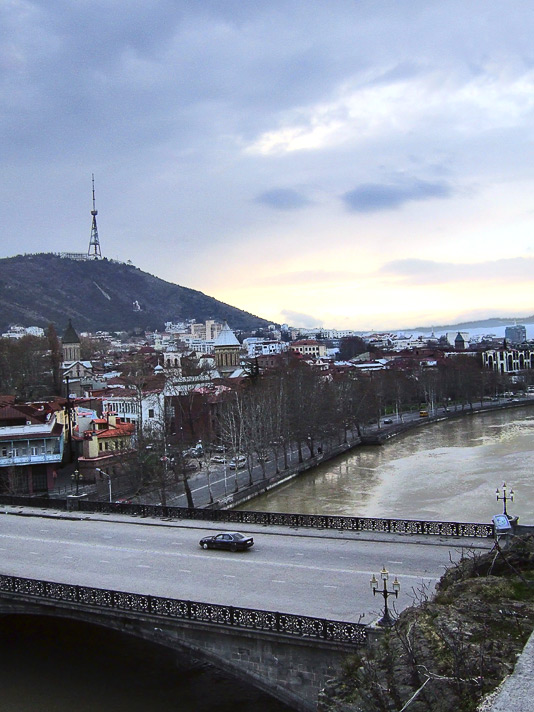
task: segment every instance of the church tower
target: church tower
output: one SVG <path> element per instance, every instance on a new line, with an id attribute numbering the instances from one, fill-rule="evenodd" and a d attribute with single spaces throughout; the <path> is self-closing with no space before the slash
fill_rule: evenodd
<path id="1" fill-rule="evenodd" d="M 61 340 L 62 346 L 63 362 L 72 362 L 80 360 L 80 348 L 81 350 L 80 340 L 70 320 Z"/>
<path id="2" fill-rule="evenodd" d="M 227 376 L 234 372 L 240 365 L 240 357 L 241 345 L 233 332 L 225 321 L 221 331 L 214 343 L 214 349 L 216 368 L 222 376 Z"/>

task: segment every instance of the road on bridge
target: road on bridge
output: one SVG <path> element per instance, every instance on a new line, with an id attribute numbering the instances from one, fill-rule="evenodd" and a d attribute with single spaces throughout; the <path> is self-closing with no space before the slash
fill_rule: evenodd
<path id="1" fill-rule="evenodd" d="M 21 516 L 6 514 L 0 516 L 0 574 L 10 575 L 138 593 L 351 621 L 369 623 L 381 615 L 383 596 L 373 597 L 369 583 L 372 574 L 378 575 L 383 565 L 401 582 L 401 593 L 395 605 L 399 611 L 412 603 L 414 591 L 422 589 L 431 590 L 446 568 L 471 546 L 487 548 L 492 542 L 481 540 L 438 542 L 430 537 L 416 539 L 383 535 L 376 540 L 353 533 L 285 529 L 247 525 L 239 529 L 254 535 L 255 546 L 247 552 L 235 553 L 199 549 L 199 539 L 218 525 L 202 522 L 162 522 L 158 520 L 139 520 L 118 515 L 85 515 L 67 519 L 54 516 Z"/>

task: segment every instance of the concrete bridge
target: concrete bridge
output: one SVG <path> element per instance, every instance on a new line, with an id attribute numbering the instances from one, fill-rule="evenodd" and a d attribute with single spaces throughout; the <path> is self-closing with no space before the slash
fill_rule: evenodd
<path id="1" fill-rule="evenodd" d="M 210 662 L 231 675 L 248 682 L 297 710 L 307 712 L 316 709 L 318 694 L 328 680 L 334 676 L 344 658 L 357 647 L 367 643 L 368 632 L 366 627 L 357 623 L 333 621 L 302 616 L 129 593 L 2 575 L 0 579 L 0 615 L 24 614 L 67 618 L 119 631 L 181 652 L 186 651 L 193 658 Z"/>

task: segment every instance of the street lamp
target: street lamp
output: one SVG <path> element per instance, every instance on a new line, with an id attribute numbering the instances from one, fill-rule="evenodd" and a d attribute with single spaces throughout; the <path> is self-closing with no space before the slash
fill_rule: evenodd
<path id="1" fill-rule="evenodd" d="M 75 493 L 77 497 L 79 494 L 79 486 L 80 474 L 78 469 L 75 469 L 71 476 L 71 477 L 75 482 L 76 486 Z"/>
<path id="2" fill-rule="evenodd" d="M 387 626 L 392 625 L 394 621 L 389 612 L 387 600 L 390 595 L 394 595 L 397 599 L 400 589 L 400 585 L 396 576 L 392 585 L 392 591 L 387 590 L 387 584 L 389 573 L 384 566 L 380 573 L 380 577 L 383 583 L 383 588 L 379 590 L 379 582 L 374 574 L 373 575 L 370 584 L 374 596 L 379 593 L 384 597 L 384 616 L 378 621 L 378 625 L 383 626 Z"/>
<path id="3" fill-rule="evenodd" d="M 112 489 L 111 476 L 100 468 L 96 468 L 96 469 L 101 475 L 102 476 L 107 479 L 108 483 L 109 493 L 109 501 L 111 504 L 112 500 Z"/>
<path id="4" fill-rule="evenodd" d="M 509 518 L 507 511 L 507 507 L 506 505 L 507 501 L 514 501 L 514 493 L 512 488 L 508 494 L 506 483 L 503 482 L 502 488 L 503 494 L 501 497 L 499 488 L 496 489 L 496 497 L 497 501 L 502 500 L 503 502 L 503 514 Z"/>

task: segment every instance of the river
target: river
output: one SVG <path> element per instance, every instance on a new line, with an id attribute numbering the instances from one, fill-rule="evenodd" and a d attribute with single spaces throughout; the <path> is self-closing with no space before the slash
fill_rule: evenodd
<path id="1" fill-rule="evenodd" d="M 508 504 L 508 513 L 520 516 L 522 523 L 534 523 L 534 408 L 527 407 L 495 411 L 429 424 L 389 440 L 384 445 L 355 448 L 349 453 L 328 462 L 271 492 L 237 507 L 248 510 L 311 513 L 325 513 L 359 516 L 489 522 L 494 514 L 502 513 L 502 502 L 497 503 L 495 491 L 504 481 L 514 489 L 514 502 Z"/>
<path id="2" fill-rule="evenodd" d="M 191 668 L 187 660 L 181 660 L 165 649 L 121 634 L 88 625 L 54 619 L 9 616 L 0 619 L 0 686 L 1 708 L 6 712 L 233 712 L 291 712 L 288 708 L 253 688 L 232 680 L 210 667 Z"/>

